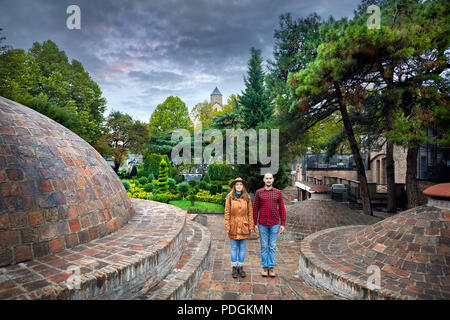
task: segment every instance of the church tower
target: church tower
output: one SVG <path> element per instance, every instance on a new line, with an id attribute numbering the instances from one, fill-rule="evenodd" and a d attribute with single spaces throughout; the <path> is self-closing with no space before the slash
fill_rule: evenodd
<path id="1" fill-rule="evenodd" d="M 223 106 L 222 101 L 222 95 L 218 88 L 216 87 L 210 96 L 210 102 L 215 110 L 221 110 Z"/>

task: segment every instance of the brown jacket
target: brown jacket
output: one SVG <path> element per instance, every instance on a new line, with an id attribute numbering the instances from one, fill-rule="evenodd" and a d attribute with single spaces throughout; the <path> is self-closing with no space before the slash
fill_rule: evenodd
<path id="1" fill-rule="evenodd" d="M 253 215 L 253 210 L 252 208 L 251 199 L 245 200 L 241 198 L 236 198 L 234 195 L 228 194 L 226 198 L 225 207 L 225 228 L 228 232 L 228 237 L 232 239 L 238 240 L 250 238 L 251 232 L 254 228 Z"/>

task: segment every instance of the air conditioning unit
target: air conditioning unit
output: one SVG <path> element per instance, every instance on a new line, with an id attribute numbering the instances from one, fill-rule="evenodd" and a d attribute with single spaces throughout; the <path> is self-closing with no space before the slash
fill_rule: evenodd
<path id="1" fill-rule="evenodd" d="M 338 202 L 348 202 L 348 192 L 346 186 L 343 184 L 333 184 L 332 187 L 332 199 Z"/>

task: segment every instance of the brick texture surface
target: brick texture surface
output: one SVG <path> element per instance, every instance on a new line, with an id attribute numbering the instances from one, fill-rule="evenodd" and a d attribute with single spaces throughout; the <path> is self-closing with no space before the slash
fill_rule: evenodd
<path id="1" fill-rule="evenodd" d="M 381 219 L 366 215 L 362 211 L 350 209 L 347 205 L 333 201 L 321 200 L 306 200 L 293 205 L 286 206 L 286 231 L 282 238 L 289 239 L 302 239 L 312 233 L 325 229 L 347 225 L 369 225 L 379 221 Z"/>
<path id="2" fill-rule="evenodd" d="M 449 228 L 450 222 L 445 218 L 449 211 L 427 206 L 423 206 L 402 212 L 370 226 L 353 226 L 341 227 L 320 231 L 305 238 L 301 243 L 299 272 L 308 277 L 312 272 L 322 285 L 331 285 L 337 290 L 354 298 L 383 299 L 387 298 L 402 299 L 450 299 L 450 252 L 449 245 L 450 233 Z M 368 289 L 369 276 L 374 272 L 368 270 L 369 266 L 378 267 L 380 271 L 380 289 Z"/>
<path id="3" fill-rule="evenodd" d="M 120 180 L 100 154 L 86 142 L 69 130 L 54 121 L 31 109 L 0 96 L 0 267 L 25 261 L 42 256 L 46 251 L 37 244 L 44 243 L 49 248 L 48 255 L 71 247 L 78 242 L 86 242 L 116 231 L 127 223 L 133 214 L 130 200 Z M 11 240 L 1 240 L 4 231 L 11 232 Z M 106 214 L 114 208 L 115 217 Z M 16 238 L 19 233 L 22 237 Z"/>

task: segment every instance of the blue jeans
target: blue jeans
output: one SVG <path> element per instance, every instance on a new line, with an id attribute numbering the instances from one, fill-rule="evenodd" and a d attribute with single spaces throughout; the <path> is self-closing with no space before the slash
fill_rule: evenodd
<path id="1" fill-rule="evenodd" d="M 231 258 L 231 262 L 233 263 L 237 262 L 237 260 L 241 263 L 243 263 L 245 259 L 246 251 L 246 245 L 247 239 L 236 240 L 234 239 L 230 239 L 230 243 L 231 249 L 230 254 Z"/>
<path id="2" fill-rule="evenodd" d="M 274 266 L 274 259 L 277 245 L 278 233 L 280 224 L 270 226 L 258 224 L 259 234 L 260 238 L 261 254 L 261 267 L 263 268 L 267 267 L 272 269 Z"/>

